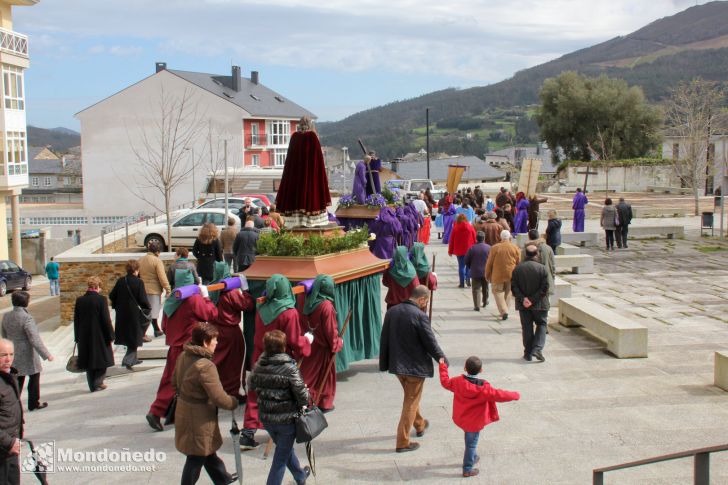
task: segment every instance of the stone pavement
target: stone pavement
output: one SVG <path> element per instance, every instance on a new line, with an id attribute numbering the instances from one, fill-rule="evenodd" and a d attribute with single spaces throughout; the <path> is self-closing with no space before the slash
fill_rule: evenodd
<path id="1" fill-rule="evenodd" d="M 426 381 L 421 410 L 432 425 L 415 453 L 394 454 L 394 437 L 403 395 L 396 377 L 378 372 L 376 360 L 360 362 L 338 376 L 337 411 L 328 415 L 330 427 L 316 442 L 318 477 L 309 484 L 381 484 L 407 482 L 430 484 L 591 484 L 591 469 L 678 451 L 728 442 L 728 394 L 712 386 L 713 350 L 728 350 L 728 245 L 698 239 L 693 221 L 686 240 L 651 239 L 631 242 L 629 250 L 606 253 L 600 247 L 587 250 L 595 257 L 595 275 L 563 275 L 574 287 L 574 296 L 584 295 L 634 317 L 649 328 L 649 358 L 620 360 L 606 354 L 601 343 L 580 330 L 551 324 L 543 364 L 522 361 L 520 325 L 514 311 L 508 321 L 498 321 L 493 302 L 482 312 L 473 312 L 470 289 L 457 289 L 457 260 L 447 257 L 445 246 L 435 239 L 426 252 L 436 255 L 440 287 L 434 299 L 433 327 L 451 363 L 451 375 L 457 375 L 468 355 L 478 355 L 484 360 L 484 377 L 495 386 L 521 392 L 521 401 L 499 405 L 501 420 L 485 428 L 479 444 L 481 476 L 464 480 L 461 476 L 463 434 L 451 421 L 452 395 L 440 387 L 437 377 Z M 50 484 L 117 483 L 178 483 L 184 459 L 174 448 L 174 429 L 153 433 L 143 420 L 161 375 L 161 367 L 127 374 L 124 370 L 108 380 L 108 391 L 88 394 L 84 375 L 70 375 L 63 370 L 71 343 L 67 329 L 50 335 L 58 360 L 45 365 L 41 392 L 50 407 L 27 415 L 27 436 L 37 441 L 55 440 L 56 446 L 81 451 L 108 450 L 165 451 L 167 460 L 156 464 L 156 471 L 123 473 L 57 472 L 49 480 Z M 672 484 L 691 483 L 692 461 L 680 460 L 607 474 L 606 483 Z M 262 461 L 262 449 L 242 453 L 246 484 L 263 484 L 271 461 Z M 230 413 L 220 412 L 220 424 L 224 439 L 221 455 L 230 470 L 234 467 L 229 430 Z M 711 457 L 713 483 L 728 483 L 728 452 Z M 298 457 L 305 461 L 303 446 L 297 446 Z M 587 221 L 587 230 L 596 230 L 595 221 Z M 25 475 L 22 483 L 34 483 L 34 477 Z M 703 252 L 707 246 L 723 248 L 713 252 Z M 210 483 L 204 472 L 199 483 Z M 294 483 L 289 474 L 283 483 Z M 266 442 L 264 431 L 257 438 Z"/>

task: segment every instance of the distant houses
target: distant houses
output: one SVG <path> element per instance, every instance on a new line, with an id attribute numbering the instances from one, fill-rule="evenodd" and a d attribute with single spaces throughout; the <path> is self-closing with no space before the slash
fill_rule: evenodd
<path id="1" fill-rule="evenodd" d="M 26 203 L 76 203 L 81 202 L 82 186 L 82 174 L 81 161 L 77 157 L 71 156 L 59 157 L 47 147 L 29 147 L 28 152 L 28 164 L 29 186 L 22 189 L 21 202 Z"/>
<path id="2" fill-rule="evenodd" d="M 464 156 L 462 157 L 452 157 L 433 159 L 430 160 L 430 174 L 429 179 L 436 183 L 443 183 L 447 180 L 448 168 L 451 165 L 458 165 L 466 167 L 461 180 L 464 183 L 473 182 L 483 182 L 504 180 L 506 176 L 505 172 L 489 165 L 483 160 L 474 156 Z M 426 160 L 418 160 L 410 161 L 398 160 L 386 165 L 394 171 L 395 171 L 400 179 L 427 179 L 427 164 Z"/>

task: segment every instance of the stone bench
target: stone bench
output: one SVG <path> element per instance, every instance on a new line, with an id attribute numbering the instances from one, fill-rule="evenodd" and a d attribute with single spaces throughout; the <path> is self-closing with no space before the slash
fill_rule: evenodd
<path id="1" fill-rule="evenodd" d="M 572 285 L 559 277 L 554 277 L 555 290 L 554 294 L 550 295 L 550 302 L 552 306 L 556 306 L 560 299 L 567 298 L 571 298 L 572 294 Z"/>
<path id="2" fill-rule="evenodd" d="M 563 243 L 556 247 L 556 255 L 577 255 L 582 253 L 579 247 L 569 244 Z"/>
<path id="3" fill-rule="evenodd" d="M 728 352 L 715 352 L 714 377 L 714 385 L 728 392 Z"/>
<path id="4" fill-rule="evenodd" d="M 586 298 L 565 298 L 559 300 L 559 323 L 565 327 L 582 326 L 601 340 L 605 341 L 607 350 L 618 358 L 648 357 L 648 329 L 630 319 Z"/>
<path id="5" fill-rule="evenodd" d="M 590 255 L 579 254 L 579 255 L 555 255 L 556 271 L 564 270 L 568 270 L 575 274 L 589 274 L 594 272 L 594 268 L 593 257 Z"/>
<path id="6" fill-rule="evenodd" d="M 693 189 L 687 188 L 673 187 L 661 186 L 647 186 L 647 192 L 654 192 L 674 194 L 691 194 Z"/>
<path id="7" fill-rule="evenodd" d="M 654 207 L 632 206 L 633 217 L 638 218 L 648 218 L 671 217 L 684 217 L 687 212 L 683 209 L 660 207 Z"/>
<path id="8" fill-rule="evenodd" d="M 568 233 L 562 233 L 561 235 L 562 243 L 571 244 L 576 244 L 583 247 L 588 246 L 598 246 L 598 241 L 599 233 L 595 232 L 587 232 L 575 233 L 572 232 Z"/>
<path id="9" fill-rule="evenodd" d="M 630 224 L 628 231 L 628 237 L 632 237 L 666 235 L 668 239 L 672 239 L 676 236 L 684 238 L 685 230 L 684 226 L 675 225 L 653 226 L 631 226 Z"/>

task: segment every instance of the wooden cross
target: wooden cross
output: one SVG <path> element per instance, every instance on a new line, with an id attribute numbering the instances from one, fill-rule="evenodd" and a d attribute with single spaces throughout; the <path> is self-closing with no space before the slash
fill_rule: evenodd
<path id="1" fill-rule="evenodd" d="M 585 175 L 584 185 L 583 188 L 583 192 L 586 193 L 587 183 L 589 174 L 594 175 L 598 174 L 598 172 L 596 171 L 591 171 L 587 168 L 586 170 L 582 171 L 578 171 L 575 173 Z"/>

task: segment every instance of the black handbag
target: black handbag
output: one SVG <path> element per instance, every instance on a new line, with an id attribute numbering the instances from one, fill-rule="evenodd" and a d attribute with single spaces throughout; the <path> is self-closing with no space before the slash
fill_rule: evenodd
<path id="1" fill-rule="evenodd" d="M 66 371 L 73 373 L 82 373 L 85 371 L 78 368 L 78 357 L 76 354 L 76 345 L 74 342 L 74 346 L 71 357 L 70 356 L 66 365 Z"/>
<path id="2" fill-rule="evenodd" d="M 175 415 L 177 404 L 178 396 L 179 395 L 175 394 L 166 411 L 164 425 L 170 425 L 175 423 Z"/>
<path id="3" fill-rule="evenodd" d="M 151 322 L 153 318 L 151 314 L 151 310 L 148 311 L 144 309 L 139 305 L 130 288 L 126 277 L 124 277 L 125 283 L 127 287 L 129 293 L 133 301 L 137 307 L 140 312 L 144 324 L 147 325 Z"/>
<path id="4" fill-rule="evenodd" d="M 296 443 L 302 443 L 309 442 L 316 438 L 322 431 L 328 427 L 327 421 L 322 411 L 317 406 L 313 406 L 303 411 L 300 412 L 296 419 Z"/>

